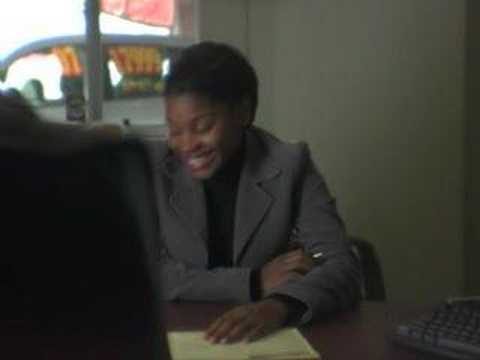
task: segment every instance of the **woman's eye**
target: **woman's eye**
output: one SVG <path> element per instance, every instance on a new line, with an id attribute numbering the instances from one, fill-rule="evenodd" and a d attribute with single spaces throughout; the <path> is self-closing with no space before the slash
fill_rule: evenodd
<path id="1" fill-rule="evenodd" d="M 200 133 L 209 131 L 213 126 L 214 124 L 214 120 L 212 119 L 202 119 L 202 121 L 200 121 L 197 123 L 195 128 L 196 132 Z"/>

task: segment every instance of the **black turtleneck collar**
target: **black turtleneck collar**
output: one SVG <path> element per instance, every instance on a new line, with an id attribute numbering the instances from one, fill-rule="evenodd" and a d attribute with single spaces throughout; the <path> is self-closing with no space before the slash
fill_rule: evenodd
<path id="1" fill-rule="evenodd" d="M 237 183 L 243 166 L 244 154 L 245 145 L 244 147 L 244 141 L 242 141 L 241 145 L 228 161 L 224 164 L 209 178 L 205 180 L 205 186 L 209 187 L 214 184 L 220 182 L 224 183 L 226 182 L 230 183 L 235 184 Z"/>

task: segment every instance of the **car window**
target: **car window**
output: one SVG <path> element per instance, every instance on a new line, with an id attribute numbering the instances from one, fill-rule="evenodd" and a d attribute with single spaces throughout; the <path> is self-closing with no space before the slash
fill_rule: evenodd
<path id="1" fill-rule="evenodd" d="M 141 123 L 150 122 L 158 122 L 163 123 L 163 107 L 161 99 L 164 77 L 168 72 L 170 61 L 181 48 L 163 45 L 150 45 L 112 44 L 104 46 L 104 117 L 106 121 L 121 122 L 125 121 Z M 5 77 L 0 84 L 3 90 L 9 89 L 18 93 L 34 105 L 41 114 L 53 120 L 65 121 L 66 115 L 66 99 L 73 95 L 76 99 L 83 98 L 85 91 L 86 78 L 85 69 L 85 45 L 69 44 L 58 46 L 46 47 L 18 58 L 8 67 Z"/>

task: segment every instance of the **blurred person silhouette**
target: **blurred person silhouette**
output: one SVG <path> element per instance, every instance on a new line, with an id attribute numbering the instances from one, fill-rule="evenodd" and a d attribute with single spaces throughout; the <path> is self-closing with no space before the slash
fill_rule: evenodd
<path id="1" fill-rule="evenodd" d="M 0 166 L 2 170 L 0 193 L 1 203 L 2 237 L 0 251 L 0 358 L 79 359 L 169 359 L 161 314 L 159 287 L 151 268 L 153 263 L 148 251 L 158 230 L 153 193 L 151 166 L 142 146 L 134 142 L 126 143 L 109 133 L 41 120 L 29 105 L 17 97 L 0 94 Z"/>

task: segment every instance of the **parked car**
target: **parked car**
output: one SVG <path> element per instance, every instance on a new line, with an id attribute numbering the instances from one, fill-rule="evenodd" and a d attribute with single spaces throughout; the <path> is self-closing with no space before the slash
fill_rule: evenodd
<path id="1" fill-rule="evenodd" d="M 102 39 L 104 59 L 103 63 L 104 85 L 104 120 L 108 122 L 129 123 L 133 125 L 153 123 L 159 125 L 164 123 L 161 96 L 163 88 L 163 80 L 168 71 L 170 61 L 186 43 L 166 37 L 151 35 L 103 35 Z M 3 89 L 14 89 L 36 107 L 39 113 L 52 120 L 66 121 L 66 109 L 69 97 L 83 98 L 86 87 L 85 67 L 86 49 L 84 36 L 63 36 L 34 42 L 20 48 L 5 57 L 0 64 L 2 77 L 0 85 Z"/>

